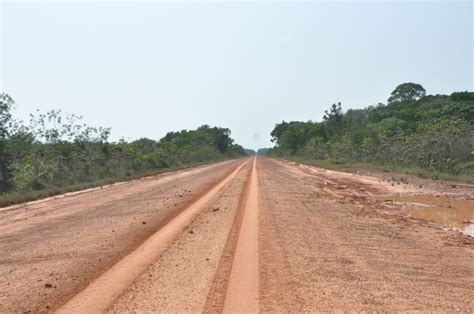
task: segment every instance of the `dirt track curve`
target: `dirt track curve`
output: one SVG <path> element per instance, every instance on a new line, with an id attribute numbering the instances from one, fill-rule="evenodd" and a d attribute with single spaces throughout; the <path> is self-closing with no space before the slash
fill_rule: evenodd
<path id="1" fill-rule="evenodd" d="M 72 313 L 113 312 L 194 312 L 216 313 L 351 311 L 409 311 L 474 312 L 474 239 L 457 231 L 449 230 L 439 223 L 414 217 L 409 210 L 426 205 L 415 203 L 428 198 L 449 204 L 449 210 L 456 211 L 459 204 L 474 211 L 473 186 L 415 178 L 405 176 L 402 183 L 395 184 L 377 173 L 351 174 L 325 170 L 267 158 L 259 157 L 222 162 L 18 206 L 0 209 L 0 312 L 49 312 Z"/>

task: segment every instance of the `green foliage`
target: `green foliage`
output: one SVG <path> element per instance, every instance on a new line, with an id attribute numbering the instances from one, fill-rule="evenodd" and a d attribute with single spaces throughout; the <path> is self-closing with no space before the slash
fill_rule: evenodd
<path id="1" fill-rule="evenodd" d="M 1 177 L 0 186 L 0 192 L 7 189 L 11 186 L 10 182 L 11 172 L 11 155 L 8 150 L 9 146 L 8 139 L 12 125 L 12 118 L 11 111 L 14 104 L 13 99 L 8 95 L 3 92 L 0 96 L 0 173 Z"/>
<path id="2" fill-rule="evenodd" d="M 451 94 L 451 99 L 454 101 L 474 101 L 474 92 L 471 92 L 466 91 L 462 92 L 455 92 Z"/>
<path id="3" fill-rule="evenodd" d="M 251 149 L 244 149 L 244 151 L 245 155 L 250 156 L 256 155 L 257 153 L 255 150 Z"/>
<path id="4" fill-rule="evenodd" d="M 246 155 L 243 147 L 234 143 L 229 129 L 204 125 L 195 130 L 185 130 L 177 132 L 170 132 L 159 141 L 144 138 L 130 142 L 123 140 L 115 143 L 109 142 L 110 128 L 93 128 L 82 122 L 82 117 L 53 110 L 45 113 L 37 112 L 31 115 L 27 126 L 12 119 L 11 112 L 13 101 L 7 94 L 1 94 L 0 99 L 0 167 L 2 171 L 0 193 L 6 192 L 20 194 L 32 191 L 53 191 L 70 186 L 83 186 L 93 182 L 102 182 L 109 179 L 130 178 L 140 174 L 167 168 L 173 168 L 227 158 L 231 158 Z M 45 193 L 36 192 L 30 195 L 44 195 Z"/>
<path id="5" fill-rule="evenodd" d="M 259 155 L 267 155 L 271 152 L 271 148 L 261 148 L 257 150 L 256 154 Z"/>
<path id="6" fill-rule="evenodd" d="M 325 125 L 326 132 L 328 136 L 334 136 L 338 134 L 342 131 L 343 123 L 343 117 L 344 117 L 341 104 L 340 101 L 337 105 L 335 104 L 332 105 L 329 110 L 326 110 L 323 119 L 326 122 Z"/>
<path id="7" fill-rule="evenodd" d="M 282 149 L 286 150 L 291 153 L 295 153 L 307 143 L 307 141 L 314 137 L 319 137 L 326 138 L 326 129 L 325 125 L 311 122 L 298 122 L 294 121 L 288 123 L 283 121 L 281 124 L 277 124 L 271 134 L 272 136 L 272 141 L 276 143 L 276 145 Z"/>
<path id="8" fill-rule="evenodd" d="M 325 114 L 322 122 L 284 122 L 277 124 L 271 134 L 276 147 L 270 153 L 277 156 L 296 156 L 313 159 L 336 161 L 340 163 L 348 162 L 404 165 L 408 167 L 417 167 L 428 171 L 459 175 L 474 176 L 474 169 L 470 165 L 474 164 L 474 93 L 466 92 L 454 93 L 450 96 L 442 95 L 426 95 L 423 86 L 407 82 L 397 87 L 392 94 L 387 105 L 381 104 L 363 109 L 349 110 L 343 114 L 340 104 L 332 106 Z"/>
<path id="9" fill-rule="evenodd" d="M 426 95 L 426 91 L 420 84 L 410 83 L 403 83 L 396 87 L 395 91 L 392 91 L 391 95 L 388 99 L 388 103 L 395 103 L 397 102 L 402 103 L 413 102 L 418 100 L 422 98 Z"/>

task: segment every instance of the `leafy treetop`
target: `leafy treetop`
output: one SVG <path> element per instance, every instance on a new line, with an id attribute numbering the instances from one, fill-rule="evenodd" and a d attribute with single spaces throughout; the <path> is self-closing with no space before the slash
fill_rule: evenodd
<path id="1" fill-rule="evenodd" d="M 404 83 L 397 86 L 394 91 L 392 91 L 391 95 L 388 99 L 388 104 L 397 102 L 401 103 L 405 103 L 417 101 L 425 96 L 426 96 L 426 90 L 419 84 L 408 82 L 410 83 Z"/>

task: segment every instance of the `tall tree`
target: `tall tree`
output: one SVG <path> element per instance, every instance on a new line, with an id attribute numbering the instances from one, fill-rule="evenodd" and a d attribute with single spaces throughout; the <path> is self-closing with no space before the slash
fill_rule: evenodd
<path id="1" fill-rule="evenodd" d="M 0 96 L 0 172 L 1 176 L 0 187 L 0 192 L 3 192 L 7 190 L 9 186 L 10 172 L 10 158 L 7 148 L 7 139 L 9 134 L 9 130 L 11 126 L 12 120 L 11 110 L 14 104 L 14 100 L 6 93 L 2 93 Z"/>
<path id="2" fill-rule="evenodd" d="M 325 120 L 327 133 L 329 137 L 337 135 L 342 129 L 343 114 L 342 107 L 341 103 L 339 101 L 337 104 L 333 104 L 328 111 L 327 109 L 323 117 L 324 122 Z"/>
<path id="3" fill-rule="evenodd" d="M 324 115 L 323 118 L 326 121 L 333 121 L 337 123 L 338 123 L 342 122 L 343 114 L 341 102 L 338 102 L 337 105 L 335 104 L 332 105 L 329 110 L 326 110 Z"/>
<path id="4" fill-rule="evenodd" d="M 388 99 L 388 103 L 398 103 L 396 102 L 402 103 L 413 102 L 418 100 L 426 96 L 426 91 L 422 85 L 414 83 L 408 82 L 410 83 L 404 83 L 397 86 L 394 91 L 392 91 L 391 95 Z"/>
<path id="5" fill-rule="evenodd" d="M 289 126 L 289 123 L 283 121 L 280 123 L 275 125 L 275 126 L 271 133 L 271 137 L 273 138 L 270 140 L 278 145 L 279 140 L 281 136 Z"/>

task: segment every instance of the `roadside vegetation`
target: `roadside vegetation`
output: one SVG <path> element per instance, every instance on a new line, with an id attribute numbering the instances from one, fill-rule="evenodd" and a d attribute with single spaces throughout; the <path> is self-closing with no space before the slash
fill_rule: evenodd
<path id="1" fill-rule="evenodd" d="M 12 112 L 14 101 L 8 94 L 0 94 L 0 207 L 72 191 L 181 168 L 246 155 L 243 147 L 234 143 L 229 129 L 204 125 L 195 130 L 184 130 L 177 132 L 170 132 L 158 141 L 145 138 L 133 141 L 122 140 L 115 142 L 109 141 L 110 128 L 96 128 L 84 124 L 81 117 L 55 110 L 44 113 L 38 112 L 31 114 L 29 124 L 14 119 Z"/>
<path id="2" fill-rule="evenodd" d="M 361 109 L 350 109 L 344 112 L 341 103 L 334 104 L 326 111 L 322 122 L 303 122 L 297 121 L 277 123 L 271 134 L 275 147 L 267 153 L 271 155 L 332 168 L 354 169 L 358 167 L 390 171 L 399 171 L 435 179 L 442 178 L 474 182 L 474 92 L 456 92 L 449 95 L 426 95 L 426 91 L 421 85 L 413 83 L 405 83 L 398 86 L 391 94 L 386 104 L 381 103 Z"/>

